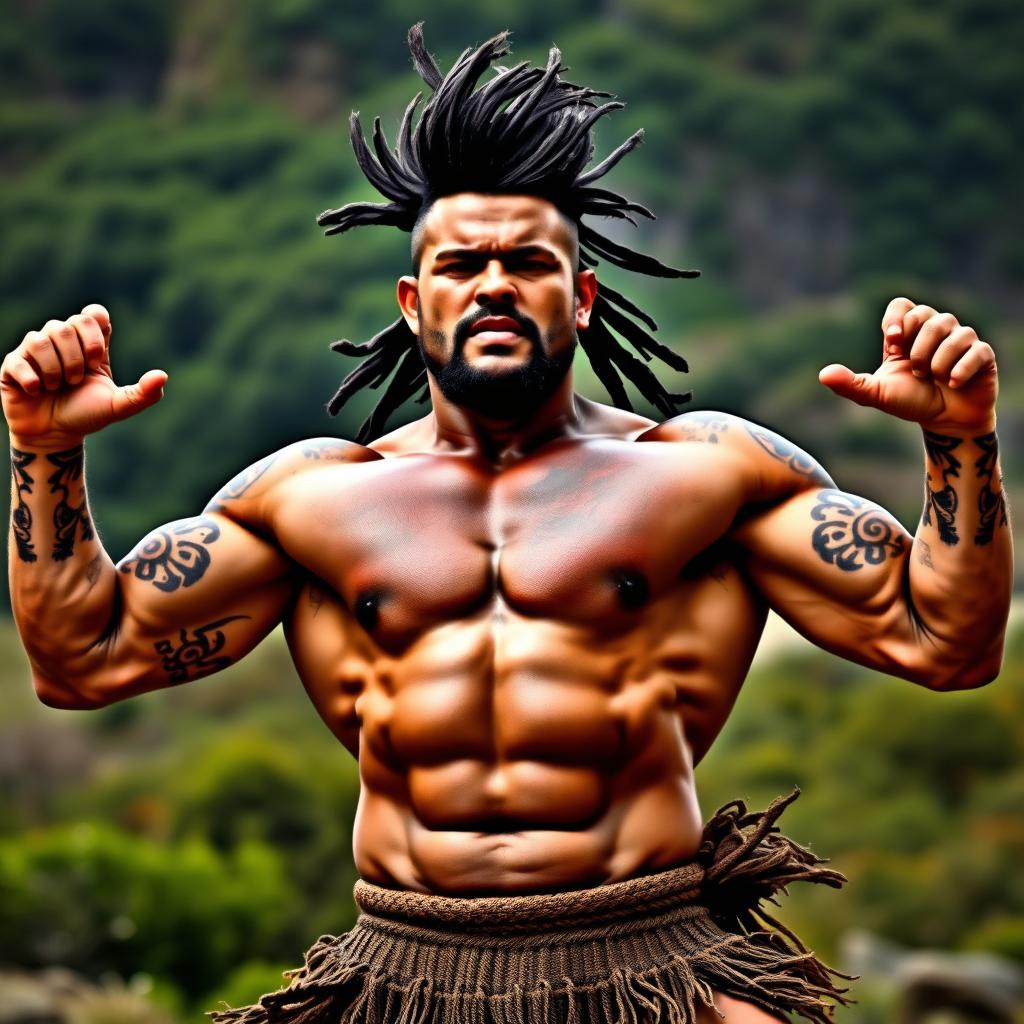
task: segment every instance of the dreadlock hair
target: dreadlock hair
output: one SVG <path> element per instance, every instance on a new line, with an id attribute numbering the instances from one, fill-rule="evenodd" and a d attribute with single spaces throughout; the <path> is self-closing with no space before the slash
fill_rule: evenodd
<path id="1" fill-rule="evenodd" d="M 639 130 L 588 171 L 594 150 L 592 128 L 597 120 L 624 104 L 594 101 L 611 95 L 564 81 L 560 50 L 552 47 L 544 69 L 523 62 L 511 67 L 496 66 L 496 75 L 477 88 L 482 73 L 509 52 L 507 31 L 464 51 L 444 77 L 425 46 L 420 22 L 407 34 L 415 70 L 433 93 L 413 125 L 422 92 L 407 105 L 394 149 L 386 144 L 379 117 L 374 119 L 370 150 L 357 111 L 350 118 L 350 138 L 360 169 L 387 203 L 358 202 L 321 213 L 316 220 L 328 236 L 366 225 L 386 225 L 410 232 L 435 199 L 462 192 L 533 195 L 548 200 L 577 226 L 580 270 L 598 266 L 600 258 L 629 271 L 665 278 L 695 278 L 699 271 L 675 269 L 613 241 L 582 221 L 588 215 L 635 222 L 634 215 L 655 219 L 649 209 L 595 184 L 643 140 Z M 675 415 L 691 395 L 670 393 L 645 363 L 656 357 L 677 371 L 688 371 L 687 361 L 650 335 L 658 327 L 652 317 L 618 292 L 601 285 L 587 327 L 577 333 L 581 345 L 616 407 L 632 410 L 623 381 L 627 379 L 665 416 Z M 359 389 L 376 389 L 392 378 L 356 437 L 363 444 L 380 434 L 389 416 L 419 390 L 418 402 L 427 401 L 426 372 L 415 337 L 402 316 L 364 344 L 336 340 L 330 348 L 343 354 L 363 357 L 362 363 L 347 375 L 326 408 L 334 416 Z M 645 362 L 638 359 L 615 336 L 626 340 Z"/>

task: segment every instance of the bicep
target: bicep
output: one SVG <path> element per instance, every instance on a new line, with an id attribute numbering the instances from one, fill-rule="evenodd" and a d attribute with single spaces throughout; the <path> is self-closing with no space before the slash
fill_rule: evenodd
<path id="1" fill-rule="evenodd" d="M 752 512 L 736 525 L 733 536 L 743 553 L 744 566 L 753 583 L 782 617 L 818 646 L 862 664 L 898 675 L 907 675 L 920 641 L 920 628 L 908 599 L 908 561 L 913 539 L 891 514 L 869 500 L 832 488 L 805 489 L 770 508 Z"/>
<path id="2" fill-rule="evenodd" d="M 93 649 L 103 666 L 95 675 L 98 701 L 105 703 L 154 689 L 186 683 L 218 671 L 249 653 L 281 619 L 295 586 L 290 564 L 274 546 L 222 514 L 207 512 L 200 516 L 174 522 L 154 530 L 116 566 L 114 615 Z"/>

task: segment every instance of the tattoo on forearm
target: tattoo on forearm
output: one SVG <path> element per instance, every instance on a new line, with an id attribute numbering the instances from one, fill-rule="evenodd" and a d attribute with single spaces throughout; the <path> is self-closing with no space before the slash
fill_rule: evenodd
<path id="1" fill-rule="evenodd" d="M 27 468 L 38 457 L 34 454 L 11 447 L 11 463 L 17 501 L 12 510 L 12 526 L 19 560 L 26 562 L 35 562 L 37 558 L 31 538 L 32 518 L 31 510 L 24 498 L 24 494 L 31 494 L 34 481 Z"/>
<path id="2" fill-rule="evenodd" d="M 975 462 L 978 478 L 983 479 L 983 485 L 979 493 L 978 500 L 979 521 L 974 540 L 977 545 L 981 546 L 991 542 L 996 525 L 1005 528 L 1008 524 L 1005 497 L 1000 479 L 996 488 L 992 486 L 998 458 L 998 438 L 994 431 L 973 439 L 983 453 Z"/>
<path id="3" fill-rule="evenodd" d="M 788 466 L 793 472 L 810 479 L 823 486 L 830 487 L 834 486 L 834 482 L 812 457 L 789 441 L 771 431 L 746 423 L 747 432 L 772 457 Z"/>
<path id="4" fill-rule="evenodd" d="M 83 542 L 94 537 L 87 509 L 83 486 L 80 505 L 73 505 L 69 502 L 70 488 L 73 483 L 81 483 L 84 463 L 84 448 L 78 447 L 47 455 L 47 460 L 57 468 L 48 478 L 51 494 L 60 494 L 60 499 L 54 510 L 53 517 L 55 536 L 53 559 L 57 561 L 67 560 L 73 553 L 77 534 Z"/>
<path id="5" fill-rule="evenodd" d="M 155 588 L 168 593 L 193 585 L 205 574 L 211 562 L 211 555 L 207 547 L 218 540 L 221 530 L 212 518 L 200 516 L 154 532 L 126 557 L 119 566 L 121 572 L 134 574 L 137 579 L 152 583 Z"/>
<path id="6" fill-rule="evenodd" d="M 229 656 L 221 654 L 227 639 L 220 628 L 231 622 L 244 619 L 252 619 L 247 615 L 233 615 L 212 622 L 193 630 L 191 637 L 187 630 L 182 628 L 176 641 L 171 638 L 159 641 L 154 646 L 157 653 L 161 655 L 163 666 L 170 683 L 185 683 L 213 673 L 226 667 L 233 661 Z"/>
<path id="7" fill-rule="evenodd" d="M 867 501 L 834 489 L 818 492 L 818 504 L 811 510 L 811 517 L 820 523 L 813 532 L 811 544 L 823 561 L 835 565 L 843 571 L 857 571 L 865 565 L 876 565 L 902 554 L 905 547 L 904 539 L 892 522 L 878 507 Z"/>
<path id="8" fill-rule="evenodd" d="M 958 504 L 958 495 L 950 480 L 958 478 L 962 462 L 952 453 L 962 442 L 961 438 L 943 435 L 924 430 L 924 441 L 928 459 L 941 473 L 942 488 L 938 490 L 932 490 L 930 480 L 926 480 L 926 491 L 923 518 L 924 525 L 931 525 L 933 510 L 940 541 L 948 545 L 956 545 L 960 540 L 955 521 Z"/>

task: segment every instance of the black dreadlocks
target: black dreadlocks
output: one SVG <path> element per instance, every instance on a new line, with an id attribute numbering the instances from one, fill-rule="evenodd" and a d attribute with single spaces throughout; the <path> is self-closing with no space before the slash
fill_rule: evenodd
<path id="1" fill-rule="evenodd" d="M 600 258 L 627 270 L 663 278 L 696 277 L 699 271 L 675 269 L 615 242 L 581 221 L 586 214 L 635 222 L 633 214 L 655 219 L 647 208 L 594 184 L 643 140 L 639 130 L 588 172 L 594 149 L 592 127 L 600 117 L 623 106 L 621 102 L 594 103 L 611 95 L 564 81 L 560 51 L 552 47 L 545 69 L 522 62 L 510 68 L 498 66 L 496 75 L 477 89 L 482 73 L 509 52 L 505 31 L 474 49 L 466 48 L 445 77 L 424 45 L 421 22 L 410 29 L 408 41 L 416 71 L 433 92 L 414 127 L 413 119 L 423 93 L 418 93 L 406 108 L 394 149 L 388 147 L 378 118 L 374 118 L 371 153 L 356 111 L 350 117 L 350 136 L 358 164 L 371 184 L 390 201 L 386 203 L 357 202 L 321 213 L 317 220 L 329 236 L 363 225 L 387 225 L 411 232 L 434 199 L 461 192 L 527 194 L 547 199 L 577 226 L 581 269 L 598 266 Z M 651 336 L 657 322 L 625 297 L 602 284 L 593 307 L 589 327 L 579 332 L 579 341 L 616 407 L 632 410 L 622 379 L 628 379 L 664 416 L 672 416 L 691 395 L 669 393 L 652 371 L 623 346 L 612 331 L 624 338 L 648 362 L 655 356 L 674 369 L 686 372 L 687 361 Z M 419 390 L 418 402 L 427 401 L 426 372 L 415 337 L 401 317 L 364 344 L 335 341 L 332 350 L 365 358 L 346 377 L 327 407 L 332 416 L 361 388 L 377 388 L 392 378 L 356 438 L 362 444 L 379 435 L 390 415 Z"/>

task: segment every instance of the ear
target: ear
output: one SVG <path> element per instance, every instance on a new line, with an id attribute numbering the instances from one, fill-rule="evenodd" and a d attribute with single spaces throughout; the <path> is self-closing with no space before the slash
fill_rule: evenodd
<path id="1" fill-rule="evenodd" d="M 576 274 L 576 320 L 575 325 L 578 330 L 586 329 L 589 325 L 591 312 L 598 289 L 596 276 L 593 270 L 587 269 Z"/>
<path id="2" fill-rule="evenodd" d="M 397 282 L 397 299 L 402 315 L 413 334 L 419 337 L 419 321 L 417 304 L 418 292 L 418 278 L 411 276 L 403 276 Z"/>

